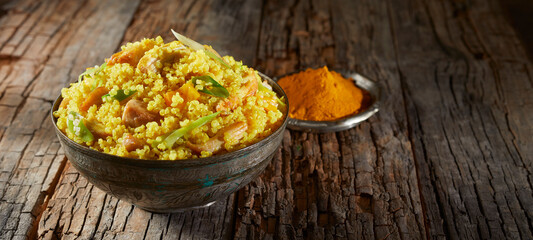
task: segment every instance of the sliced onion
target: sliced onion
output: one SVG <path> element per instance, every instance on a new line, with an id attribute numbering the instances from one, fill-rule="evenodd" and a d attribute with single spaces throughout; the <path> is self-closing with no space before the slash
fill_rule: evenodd
<path id="1" fill-rule="evenodd" d="M 164 139 L 163 142 L 164 143 L 166 148 L 170 149 L 178 139 L 185 135 L 186 133 L 211 121 L 221 112 L 217 112 L 200 118 L 186 126 L 178 129 L 173 132 Z"/>
<path id="2" fill-rule="evenodd" d="M 181 42 L 189 47 L 194 50 L 202 50 L 211 58 L 225 66 L 225 67 L 230 68 L 229 64 L 227 64 L 221 56 L 211 47 L 207 47 L 183 35 L 178 33 L 171 29 L 172 32 L 175 37 Z"/>
<path id="3" fill-rule="evenodd" d="M 94 136 L 93 135 L 88 129 L 83 122 L 83 117 L 79 114 L 73 111 L 71 111 L 68 116 L 67 119 L 67 126 L 68 130 L 77 136 L 81 138 L 81 140 L 85 142 L 89 142 L 94 140 Z"/>
<path id="4" fill-rule="evenodd" d="M 172 32 L 175 37 L 181 42 L 189 47 L 194 50 L 204 50 L 205 48 L 203 45 L 185 36 L 178 33 L 171 29 Z"/>

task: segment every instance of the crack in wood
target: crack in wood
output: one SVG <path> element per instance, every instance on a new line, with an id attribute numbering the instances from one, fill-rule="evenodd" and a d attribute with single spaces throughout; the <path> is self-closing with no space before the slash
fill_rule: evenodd
<path id="1" fill-rule="evenodd" d="M 56 187 L 60 180 L 62 172 L 66 165 L 67 158 L 64 157 L 62 162 L 59 167 L 49 186 L 50 186 L 45 192 L 41 192 L 42 197 L 41 201 L 37 201 L 37 203 L 34 207 L 35 211 L 31 211 L 37 214 L 30 230 L 29 229 L 28 238 L 31 239 L 36 239 L 38 236 L 38 229 L 41 218 L 44 211 L 48 206 L 48 203 L 51 197 L 54 195 Z"/>

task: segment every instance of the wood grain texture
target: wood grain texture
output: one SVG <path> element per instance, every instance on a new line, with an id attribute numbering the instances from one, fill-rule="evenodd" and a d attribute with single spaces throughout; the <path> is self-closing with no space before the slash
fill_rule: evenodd
<path id="1" fill-rule="evenodd" d="M 532 65 L 521 43 L 503 13 L 497 0 L 395 1 L 347 0 L 265 1 L 166 0 L 146 1 L 0 1 L 0 239 L 7 239 L 303 239 L 533 239 L 533 116 L 533 95 Z M 89 183 L 66 160 L 53 131 L 48 112 L 60 89 L 75 79 L 84 68 L 100 63 L 127 42 L 160 35 L 167 41 L 173 40 L 170 27 L 201 42 L 211 44 L 221 53 L 231 55 L 273 77 L 311 67 L 327 66 L 331 68 L 356 71 L 378 81 L 383 89 L 382 107 L 378 114 L 355 128 L 338 133 L 314 134 L 286 130 L 281 147 L 264 173 L 238 192 L 208 208 L 173 214 L 157 214 L 146 212 L 106 194 Z"/>
<path id="2" fill-rule="evenodd" d="M 49 114 L 52 100 L 56 98 L 61 88 L 76 78 L 83 66 L 89 66 L 111 53 L 115 47 L 104 46 L 98 47 L 97 42 L 91 40 L 118 42 L 112 35 L 119 35 L 124 31 L 136 4 L 112 3 L 107 9 L 96 1 L 13 1 L 2 6 L 3 13 L 0 19 L 0 87 L 1 128 L 0 141 L 0 235 L 2 239 L 15 239 L 34 238 L 40 217 L 53 193 L 66 161 L 55 136 Z M 100 22 L 101 18 L 110 19 L 106 22 Z M 122 10 L 118 14 L 113 10 Z"/>
<path id="3" fill-rule="evenodd" d="M 522 47 L 502 16 L 497 2 L 473 1 L 440 2 L 436 1 L 423 2 L 413 1 L 412 5 L 405 5 L 392 2 L 391 7 L 397 13 L 393 28 L 397 35 L 398 64 L 408 104 L 407 109 L 422 188 L 428 212 L 427 216 L 432 237 L 445 235 L 453 239 L 472 238 L 494 238 L 527 239 L 532 238 L 531 217 L 532 196 L 531 175 L 531 148 L 524 145 L 524 136 L 528 136 L 531 146 L 531 114 L 527 114 L 531 108 L 531 78 L 529 74 L 531 66 Z M 424 52 L 424 56 L 424 61 L 411 61 Z"/>

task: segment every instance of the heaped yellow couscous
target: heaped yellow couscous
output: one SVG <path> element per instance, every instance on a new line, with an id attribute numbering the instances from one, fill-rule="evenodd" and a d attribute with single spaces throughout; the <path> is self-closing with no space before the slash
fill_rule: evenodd
<path id="1" fill-rule="evenodd" d="M 70 139 L 96 150 L 115 155 L 135 158 L 171 160 L 204 157 L 236 150 L 257 142 L 269 135 L 279 127 L 284 119 L 281 109 L 286 106 L 261 78 L 254 69 L 248 67 L 228 56 L 221 57 L 211 47 L 199 44 L 181 35 L 174 33 L 180 41 L 164 43 L 161 37 L 126 44 L 120 52 L 114 54 L 101 65 L 90 68 L 80 76 L 79 81 L 62 90 L 63 101 L 54 116 L 58 118 L 57 125 Z"/>

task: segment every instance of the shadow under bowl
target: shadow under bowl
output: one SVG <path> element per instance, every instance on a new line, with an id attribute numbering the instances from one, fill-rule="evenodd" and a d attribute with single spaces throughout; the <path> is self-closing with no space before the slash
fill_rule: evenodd
<path id="1" fill-rule="evenodd" d="M 68 159 L 71 163 L 88 181 L 107 193 L 117 198 L 131 203 L 143 209 L 153 212 L 174 212 L 209 206 L 217 200 L 225 198 L 246 185 L 260 174 L 270 162 L 280 146 L 288 120 L 288 108 L 287 106 L 282 125 L 278 129 L 261 141 L 236 151 L 204 158 L 177 160 L 147 160 L 121 157 L 100 152 L 79 144 L 70 139 L 58 129 L 56 123 L 57 119 L 51 114 L 57 135 Z M 269 82 L 278 95 L 287 98 L 280 86 L 267 76 L 260 73 L 261 77 Z M 57 110 L 62 100 L 61 94 L 54 103 L 51 113 Z"/>

